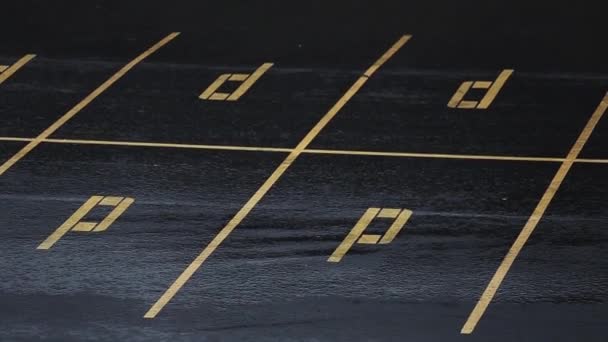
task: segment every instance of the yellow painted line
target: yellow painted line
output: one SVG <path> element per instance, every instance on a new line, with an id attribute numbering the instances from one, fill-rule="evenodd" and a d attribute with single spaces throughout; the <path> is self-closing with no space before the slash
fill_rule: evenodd
<path id="1" fill-rule="evenodd" d="M 97 225 L 93 231 L 98 232 L 104 231 L 113 224 L 116 219 L 124 212 L 127 210 L 130 205 L 134 202 L 134 198 L 126 198 L 119 203 L 110 213 L 105 219 Z"/>
<path id="2" fill-rule="evenodd" d="M 380 218 L 396 218 L 402 210 L 401 209 L 389 208 L 384 208 L 378 213 L 377 217 Z"/>
<path id="3" fill-rule="evenodd" d="M 176 294 L 205 261 L 225 239 L 240 223 L 258 203 L 318 134 L 344 106 L 361 88 L 379 67 L 391 57 L 409 40 L 411 36 L 404 35 L 364 73 L 336 103 L 307 134 L 264 183 L 219 233 L 215 237 L 173 283 L 144 315 L 145 318 L 154 318 L 162 309 Z"/>
<path id="4" fill-rule="evenodd" d="M 373 234 L 363 234 L 357 241 L 357 243 L 362 244 L 377 244 L 381 237 L 381 235 Z"/>
<path id="5" fill-rule="evenodd" d="M 217 100 L 222 101 L 227 99 L 230 94 L 229 93 L 225 93 L 215 92 L 208 98 L 211 100 Z"/>
<path id="6" fill-rule="evenodd" d="M 327 261 L 337 263 L 341 261 L 344 256 L 352 247 L 352 246 L 362 234 L 376 216 L 380 210 L 380 208 L 368 208 L 366 211 L 344 239 L 338 246 L 330 256 Z M 363 238 L 363 243 L 369 242 L 368 238 Z"/>
<path id="7" fill-rule="evenodd" d="M 95 206 L 103 199 L 103 196 L 92 196 L 73 214 L 46 239 L 36 248 L 42 250 L 46 250 L 50 248 L 64 235 L 75 225 Z M 82 225 L 76 230 L 83 230 L 88 231 L 86 227 L 91 223 L 81 222 Z"/>
<path id="8" fill-rule="evenodd" d="M 500 73 L 496 80 L 492 84 L 488 90 L 486 94 L 479 103 L 477 107 L 479 109 L 487 109 L 494 100 L 499 92 L 502 88 L 508 79 L 512 74 L 514 70 L 512 69 L 506 69 Z"/>
<path id="9" fill-rule="evenodd" d="M 364 76 L 369 78 L 389 59 L 404 45 L 411 39 L 412 35 L 404 35 L 387 51 L 377 60 L 368 68 L 364 74 Z"/>
<path id="10" fill-rule="evenodd" d="M 124 198 L 125 197 L 117 196 L 105 196 L 99 203 L 99 205 L 104 206 L 117 206 Z"/>
<path id="11" fill-rule="evenodd" d="M 549 162 L 561 162 L 565 160 L 564 158 L 536 157 L 503 156 L 495 155 L 476 155 L 454 154 L 421 153 L 395 152 L 367 151 L 334 150 L 315 149 L 307 149 L 303 153 L 320 154 L 353 155 L 374 156 L 399 157 L 420 158 L 447 159 L 457 159 L 480 160 L 492 160 L 515 161 L 526 161 Z"/>
<path id="12" fill-rule="evenodd" d="M 97 224 L 97 222 L 88 222 L 83 221 L 79 222 L 71 229 L 72 231 L 85 232 L 91 232 L 93 229 Z"/>
<path id="13" fill-rule="evenodd" d="M 451 108 L 456 108 L 461 102 L 464 97 L 470 89 L 473 83 L 472 81 L 466 81 L 462 83 L 449 101 L 447 106 Z M 476 101 L 474 105 L 477 105 Z"/>
<path id="14" fill-rule="evenodd" d="M 265 63 L 261 66 L 250 75 L 244 81 L 227 99 L 229 101 L 235 101 L 239 99 L 263 74 L 273 66 L 273 63 Z"/>
<path id="15" fill-rule="evenodd" d="M 477 108 L 478 102 L 476 101 L 468 100 L 464 100 L 459 103 L 458 108 L 465 109 L 472 109 Z"/>
<path id="16" fill-rule="evenodd" d="M 175 32 L 170 34 L 158 42 L 127 64 L 81 101 L 29 143 L 3 164 L 0 167 L 0 175 L 4 174 L 7 170 L 57 130 L 69 120 L 77 114 L 97 97 L 122 77 L 136 65 L 179 35 L 179 33 Z"/>
<path id="17" fill-rule="evenodd" d="M 593 163 L 604 164 L 608 163 L 608 159 L 595 159 L 583 158 L 579 158 L 575 160 L 575 162 L 580 163 Z"/>
<path id="18" fill-rule="evenodd" d="M 210 98 L 210 96 L 214 94 L 217 89 L 232 75 L 230 74 L 222 74 L 210 85 L 203 91 L 199 97 L 200 99 L 204 99 L 205 100 Z M 223 93 L 221 94 L 226 96 L 225 97 L 217 100 L 224 100 L 230 94 Z"/>
<path id="19" fill-rule="evenodd" d="M 0 73 L 0 85 L 27 63 L 37 55 L 32 54 L 28 54 L 23 57 L 17 61 L 17 62 L 5 69 Z"/>
<path id="20" fill-rule="evenodd" d="M 392 242 L 405 225 L 414 212 L 410 211 L 412 210 L 404 209 L 399 215 L 384 235 L 380 241 L 380 244 L 388 244 Z"/>
<path id="21" fill-rule="evenodd" d="M 417 158 L 440 159 L 475 160 L 514 161 L 547 162 L 563 162 L 567 158 L 547 157 L 519 156 L 483 155 L 451 154 L 423 153 L 397 152 L 369 151 L 343 150 L 321 149 L 304 149 L 302 153 L 311 154 L 352 155 L 390 157 Z M 140 142 L 126 141 L 90 140 L 82 139 L 44 139 L 42 143 L 69 144 L 96 145 L 123 146 L 130 147 L 151 147 L 166 148 L 189 149 L 212 150 L 246 151 L 259 152 L 276 152 L 289 153 L 293 151 L 293 148 L 260 147 L 252 146 L 226 145 L 185 144 L 175 143 Z M 579 158 L 574 161 L 580 163 L 587 163 L 608 164 L 608 159 L 601 159 Z M 34 140 L 34 138 L 13 137 L 0 137 L 0 141 L 15 142 L 29 142 Z"/>
<path id="22" fill-rule="evenodd" d="M 477 89 L 487 89 L 491 87 L 493 83 L 492 81 L 475 81 L 472 86 L 472 88 Z"/>
<path id="23" fill-rule="evenodd" d="M 231 74 L 228 80 L 231 81 L 238 81 L 242 82 L 246 80 L 251 75 L 247 74 Z"/>
<path id="24" fill-rule="evenodd" d="M 594 129 L 608 107 L 608 92 L 598 106 L 591 117 L 552 180 L 536 207 L 500 265 L 468 318 L 461 331 L 462 334 L 468 334 L 472 333 L 494 296 L 518 255 L 526 243 L 538 224 L 576 159 L 580 153 Z"/>
<path id="25" fill-rule="evenodd" d="M 0 65 L 0 73 L 6 71 L 4 70 L 8 69 L 9 66 L 7 65 Z"/>

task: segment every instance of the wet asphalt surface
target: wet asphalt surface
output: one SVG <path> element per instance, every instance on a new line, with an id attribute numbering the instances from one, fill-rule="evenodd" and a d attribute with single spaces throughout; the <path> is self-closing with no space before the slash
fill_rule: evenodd
<path id="1" fill-rule="evenodd" d="M 575 164 L 472 335 L 460 335 L 460 328 L 561 164 L 552 162 L 434 159 L 368 156 L 303 154 L 154 320 L 142 316 L 284 159 L 285 152 L 224 151 L 146 147 L 43 143 L 0 177 L 0 341 L 606 341 L 608 334 L 608 164 Z M 138 2 L 107 1 L 50 3 L 25 0 L 2 6 L 0 64 L 10 64 L 28 52 L 38 56 L 0 86 L 0 137 L 34 138 L 135 56 L 172 31 L 182 34 L 141 63 L 53 134 L 51 138 L 293 148 L 370 65 L 404 33 L 414 37 L 370 79 L 309 146 L 318 149 L 552 157 L 564 157 L 608 89 L 608 38 L 605 20 L 606 6 L 599 1 L 562 5 L 554 2 L 340 1 L 300 1 Z M 328 257 L 368 207 L 408 208 L 415 214 L 390 245 L 355 245 L 339 264 L 327 263 Z M 35 248 L 91 195 L 129 196 L 136 201 L 105 233 L 68 233 L 47 252 Z M 464 80 L 490 80 L 507 67 L 516 71 L 488 110 L 449 109 L 445 104 Z M 238 102 L 201 101 L 198 96 L 219 74 L 252 71 L 266 61 L 275 64 Z M 608 119 L 601 120 L 580 157 L 608 159 Z M 0 140 L 0 159 L 5 162 L 27 142 Z M 92 212 L 88 218 L 99 221 L 107 212 Z M 382 232 L 386 227 L 371 226 L 370 231 Z"/>

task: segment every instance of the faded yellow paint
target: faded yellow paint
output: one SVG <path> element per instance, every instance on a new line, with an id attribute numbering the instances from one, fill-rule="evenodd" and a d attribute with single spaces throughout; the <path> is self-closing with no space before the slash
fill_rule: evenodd
<path id="1" fill-rule="evenodd" d="M 328 259 L 327 262 L 340 262 L 344 256 L 352 247 L 355 242 L 361 244 L 387 244 L 391 243 L 404 226 L 412 214 L 412 211 L 407 209 L 385 208 L 369 208 L 363 215 Z M 395 219 L 389 228 L 383 236 L 375 234 L 363 234 L 369 225 L 375 218 L 382 218 Z"/>
<path id="2" fill-rule="evenodd" d="M 26 55 L 10 66 L 0 66 L 0 85 L 4 82 L 16 72 L 20 69 L 26 64 L 34 58 L 37 56 L 33 54 L 29 54 L 27 55 Z"/>
<path id="3" fill-rule="evenodd" d="M 510 69 L 505 69 L 507 70 L 502 71 L 497 78 L 492 84 L 488 90 L 486 94 L 479 103 L 477 107 L 479 109 L 487 109 L 491 104 L 508 79 L 512 74 L 514 70 Z"/>
<path id="4" fill-rule="evenodd" d="M 387 231 L 379 242 L 381 244 L 388 244 L 392 242 L 405 225 L 413 213 L 412 211 L 407 209 L 403 209 L 399 215 Z"/>
<path id="5" fill-rule="evenodd" d="M 497 77 L 495 81 L 465 81 L 461 84 L 447 104 L 447 106 L 451 108 L 472 109 L 487 109 L 494 100 L 508 79 L 512 74 L 514 70 L 510 69 L 505 69 Z M 463 100 L 466 95 L 471 88 L 478 89 L 488 89 L 483 98 L 479 101 Z"/>
<path id="6" fill-rule="evenodd" d="M 62 237 L 70 230 L 78 232 L 99 232 L 104 231 L 134 202 L 134 198 L 126 198 L 114 196 L 92 196 L 77 210 L 42 243 L 36 248 L 45 250 L 50 248 Z M 97 205 L 102 206 L 114 206 L 115 208 L 100 223 L 87 221 L 80 221 Z"/>
<path id="7" fill-rule="evenodd" d="M 123 197 L 113 196 L 105 196 L 99 203 L 99 205 L 108 206 L 117 206 L 123 199 Z"/>
<path id="8" fill-rule="evenodd" d="M 78 209 L 61 225 L 46 239 L 36 248 L 38 249 L 45 250 L 50 248 L 74 226 L 95 206 L 103 199 L 103 196 L 92 196 Z"/>
<path id="9" fill-rule="evenodd" d="M 134 198 L 126 198 L 116 205 L 115 209 L 111 211 L 109 215 L 104 218 L 93 230 L 95 232 L 101 232 L 107 230 L 114 222 L 119 216 L 123 214 L 134 201 Z"/>
<path id="10" fill-rule="evenodd" d="M 221 101 L 225 100 L 230 101 L 236 101 L 249 90 L 258 79 L 269 69 L 273 66 L 273 63 L 264 63 L 251 74 L 222 74 L 203 91 L 199 97 L 201 100 L 216 100 Z M 226 81 L 241 82 L 241 84 L 234 92 L 230 93 L 216 92 Z"/>
<path id="11" fill-rule="evenodd" d="M 381 237 L 381 235 L 373 234 L 362 234 L 360 238 L 358 239 L 357 243 L 362 244 L 377 244 Z"/>
<path id="12" fill-rule="evenodd" d="M 369 207 L 342 242 L 338 246 L 327 260 L 329 262 L 340 262 L 346 253 L 350 250 L 352 246 L 357 240 L 376 216 L 380 210 L 380 208 L 370 208 Z"/>

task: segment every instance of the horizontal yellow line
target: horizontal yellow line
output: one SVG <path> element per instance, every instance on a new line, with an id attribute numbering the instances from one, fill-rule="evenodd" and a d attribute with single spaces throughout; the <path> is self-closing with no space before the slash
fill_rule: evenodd
<path id="1" fill-rule="evenodd" d="M 375 156 L 392 157 L 417 158 L 442 159 L 473 160 L 517 161 L 544 162 L 563 162 L 566 158 L 544 157 L 520 156 L 453 154 L 423 153 L 368 151 L 339 150 L 327 149 L 306 149 L 302 153 L 313 154 L 344 155 Z M 244 151 L 263 152 L 276 152 L 289 153 L 294 150 L 290 148 L 260 147 L 227 145 L 182 144 L 174 143 L 139 142 L 127 141 L 88 140 L 80 139 L 49 139 L 41 141 L 47 143 L 70 144 L 99 145 L 143 147 L 175 148 L 186 149 L 215 150 Z M 608 164 L 608 159 L 601 159 L 579 158 L 574 162 L 584 163 Z M 21 142 L 30 142 L 34 138 L 10 137 L 0 137 L 0 141 Z"/>
<path id="2" fill-rule="evenodd" d="M 293 149 L 287 148 L 257 147 L 221 145 L 182 144 L 168 143 L 139 142 L 119 141 L 88 140 L 66 139 L 46 139 L 45 142 L 67 144 L 79 144 L 102 145 L 124 146 L 145 147 L 175 148 L 188 149 L 219 150 L 246 151 L 279 152 L 284 152 L 289 153 Z"/>
<path id="3" fill-rule="evenodd" d="M 565 158 L 533 157 L 503 156 L 495 155 L 475 155 L 453 154 L 418 153 L 398 152 L 386 152 L 364 151 L 337 150 L 315 149 L 308 149 L 304 153 L 321 154 L 346 155 L 380 156 L 393 157 L 426 158 L 445 159 L 484 160 L 520 161 L 551 162 L 562 162 Z"/>
<path id="4" fill-rule="evenodd" d="M 0 137 L 0 141 L 18 142 L 28 142 L 33 140 L 33 138 L 28 138 L 10 137 Z"/>
<path id="5" fill-rule="evenodd" d="M 247 151 L 270 152 L 283 152 L 288 153 L 292 151 L 292 149 L 288 148 L 256 147 L 239 146 L 217 145 L 185 144 L 165 143 L 143 142 L 117 141 L 93 140 L 67 139 L 46 139 L 42 142 L 52 143 L 67 144 L 103 145 L 120 146 L 145 147 L 176 148 L 187 149 L 218 150 Z M 33 140 L 30 138 L 4 137 L 0 137 L 0 141 L 12 141 L 27 142 Z"/>
<path id="6" fill-rule="evenodd" d="M 600 163 L 598 164 L 608 163 L 608 160 L 604 159 L 596 159 L 582 158 L 578 158 L 574 160 L 575 162 L 584 163 Z"/>

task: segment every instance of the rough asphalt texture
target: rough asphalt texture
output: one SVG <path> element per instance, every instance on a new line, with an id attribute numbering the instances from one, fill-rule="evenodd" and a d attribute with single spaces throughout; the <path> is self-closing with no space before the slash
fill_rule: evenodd
<path id="1" fill-rule="evenodd" d="M 575 164 L 472 336 L 459 335 L 463 323 L 560 165 L 552 162 L 487 161 L 303 154 L 154 321 L 141 316 L 251 196 L 286 156 L 281 152 L 219 151 L 43 143 L 0 178 L 0 341 L 606 341 L 608 334 L 608 164 Z M 29 0 L 2 4 L 0 64 L 10 64 L 29 52 L 38 56 L 0 86 L 0 136 L 31 138 L 40 133 L 126 63 L 170 32 L 179 31 L 181 35 L 135 68 L 54 134 L 54 139 L 87 139 L 293 148 L 373 61 L 404 33 L 414 36 L 349 102 L 312 143 L 311 148 L 348 150 L 564 157 L 608 89 L 608 42 L 605 1 L 580 1 L 564 5 L 551 1 L 216 1 L 65 1 L 58 3 Z M 68 234 L 47 252 L 35 248 L 88 198 L 96 194 L 134 197 L 136 202 L 104 234 Z M 409 208 L 415 213 L 393 244 L 381 246 L 357 245 L 336 265 L 325 261 L 368 207 Z M 516 70 L 491 107 L 484 111 L 450 109 L 445 105 L 463 80 L 490 80 L 507 67 Z M 197 96 L 221 73 L 250 72 L 266 61 L 275 64 L 237 103 L 202 101 Z M 597 126 L 580 157 L 608 159 L 608 117 Z M 0 141 L 0 160 L 5 161 L 27 143 Z M 100 220 L 106 212 L 92 212 L 90 218 Z"/>

